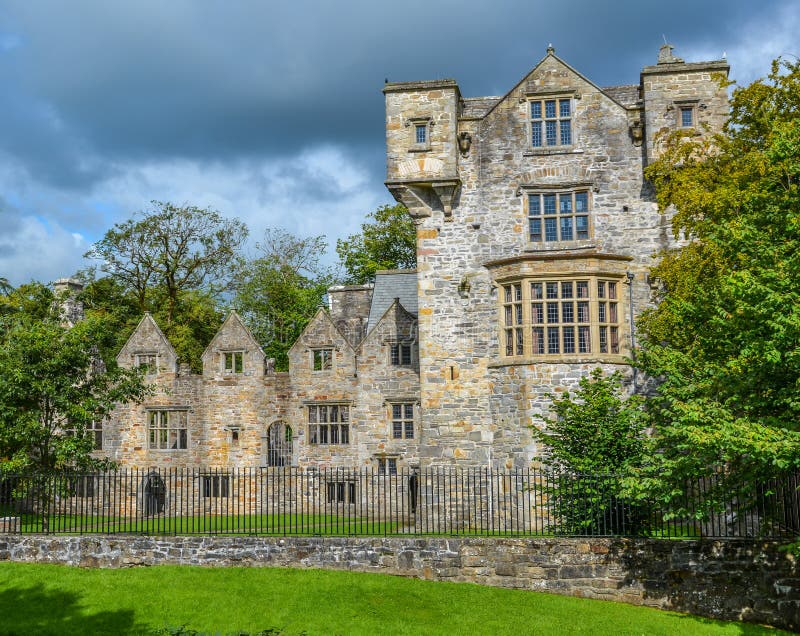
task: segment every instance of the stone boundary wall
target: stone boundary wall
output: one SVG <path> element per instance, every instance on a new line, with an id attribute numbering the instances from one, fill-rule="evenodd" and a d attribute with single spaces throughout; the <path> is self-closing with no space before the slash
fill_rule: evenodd
<path id="1" fill-rule="evenodd" d="M 41 562 L 87 567 L 123 567 L 164 564 L 321 568 L 392 574 L 431 580 L 477 583 L 501 587 L 527 589 L 683 611 L 719 619 L 738 619 L 795 630 L 800 629 L 800 572 L 794 559 L 779 549 L 778 542 L 747 540 L 713 540 L 587 539 L 436 538 L 292 537 L 286 538 L 230 537 L 53 536 L 0 534 L 0 561 Z"/>

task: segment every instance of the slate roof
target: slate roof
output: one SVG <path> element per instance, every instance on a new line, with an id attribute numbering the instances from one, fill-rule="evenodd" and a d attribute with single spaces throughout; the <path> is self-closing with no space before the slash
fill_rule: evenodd
<path id="1" fill-rule="evenodd" d="M 461 118 L 481 118 L 487 114 L 487 112 L 503 98 L 499 96 L 491 96 L 487 97 L 463 98 L 463 110 L 460 115 Z"/>
<path id="2" fill-rule="evenodd" d="M 416 316 L 418 312 L 417 295 L 417 279 L 416 270 L 384 270 L 376 273 L 367 327 L 368 334 L 392 304 L 395 298 L 399 298 L 400 303 L 406 311 Z"/>
<path id="3" fill-rule="evenodd" d="M 602 90 L 605 94 L 624 106 L 629 107 L 634 106 L 639 100 L 639 85 L 620 85 L 618 86 L 603 87 Z"/>

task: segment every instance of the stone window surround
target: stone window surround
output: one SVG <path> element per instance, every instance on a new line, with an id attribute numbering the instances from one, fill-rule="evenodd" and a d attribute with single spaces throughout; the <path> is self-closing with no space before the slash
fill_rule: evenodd
<path id="1" fill-rule="evenodd" d="M 352 424 L 351 419 L 352 401 L 331 400 L 329 401 L 309 401 L 303 403 L 303 407 L 306 412 L 306 429 L 308 434 L 307 441 L 307 446 L 325 446 L 329 447 L 348 446 L 352 443 Z M 330 407 L 337 407 L 337 421 L 330 421 Z M 319 407 L 326 407 L 326 421 L 321 423 Z M 336 442 L 332 441 L 334 436 L 332 431 L 335 427 L 336 433 Z M 343 406 L 347 415 L 343 417 Z"/>
<path id="2" fill-rule="evenodd" d="M 684 130 L 691 130 L 697 128 L 698 124 L 698 112 L 702 107 L 699 99 L 688 99 L 684 100 L 677 100 L 673 102 L 672 107 L 675 111 L 675 123 L 678 128 Z M 691 123 L 688 127 L 684 125 L 682 120 L 683 112 L 690 109 L 691 113 Z"/>
<path id="3" fill-rule="evenodd" d="M 327 346 L 318 346 L 309 348 L 311 360 L 311 369 L 313 373 L 328 373 L 335 369 L 335 357 L 336 348 L 331 345 Z M 327 357 L 324 352 L 328 352 Z"/>
<path id="4" fill-rule="evenodd" d="M 415 366 L 416 360 L 415 349 L 413 340 L 397 339 L 386 341 L 388 352 L 388 362 L 389 366 L 398 367 L 411 367 Z M 403 349 L 408 346 L 408 362 L 403 362 Z M 395 362 L 395 357 L 398 361 Z"/>
<path id="5" fill-rule="evenodd" d="M 133 353 L 134 367 L 139 369 L 144 368 L 146 369 L 146 375 L 154 375 L 158 373 L 159 360 L 160 356 L 157 350 L 138 350 Z"/>
<path id="6" fill-rule="evenodd" d="M 484 263 L 493 278 L 493 288 L 496 292 L 497 316 L 497 346 L 495 359 L 488 364 L 489 368 L 546 363 L 603 364 L 629 365 L 628 355 L 630 333 L 627 319 L 629 310 L 628 303 L 628 283 L 626 275 L 632 256 L 603 253 L 593 249 L 584 249 L 571 252 L 545 252 L 529 253 Z M 597 314 L 596 283 L 597 279 L 617 281 L 619 342 L 620 354 L 600 354 L 595 347 L 596 333 L 592 334 L 592 352 L 588 354 L 558 354 L 528 355 L 527 348 L 521 356 L 505 356 L 503 293 L 502 286 L 510 283 L 553 280 L 592 280 L 593 289 L 591 296 L 590 325 L 598 325 Z M 529 320 L 523 324 L 530 326 Z"/>
<path id="7" fill-rule="evenodd" d="M 560 249 L 566 247 L 574 248 L 575 246 L 584 245 L 593 239 L 594 235 L 593 195 L 599 190 L 592 181 L 578 181 L 555 184 L 524 184 L 519 186 L 516 193 L 522 200 L 521 204 L 527 228 L 526 234 L 527 238 L 526 243 L 528 249 Z M 531 195 L 542 194 L 553 194 L 560 195 L 569 193 L 573 195 L 578 192 L 587 192 L 588 238 L 580 239 L 576 238 L 566 241 L 530 241 L 529 212 L 529 201 Z M 571 216 L 577 216 L 574 208 Z M 558 212 L 556 218 L 560 219 L 562 215 Z"/>
<path id="8" fill-rule="evenodd" d="M 435 124 L 431 116 L 415 116 L 407 119 L 404 125 L 410 129 L 409 146 L 408 152 L 424 152 L 431 150 L 431 137 L 432 129 Z M 425 143 L 417 143 L 416 136 L 418 126 L 425 126 Z"/>
<path id="9" fill-rule="evenodd" d="M 328 504 L 356 505 L 357 501 L 357 494 L 356 481 L 349 479 L 340 479 L 338 480 L 329 480 L 324 483 L 324 501 Z"/>
<path id="10" fill-rule="evenodd" d="M 184 451 L 189 449 L 191 439 L 189 432 L 190 428 L 189 421 L 189 414 L 193 411 L 189 406 L 179 405 L 155 405 L 144 407 L 146 430 L 146 446 L 149 451 L 168 452 L 177 452 Z M 156 427 L 152 430 L 164 430 L 168 431 L 168 442 L 169 440 L 169 431 L 178 431 L 176 441 L 177 446 L 172 448 L 160 448 L 160 440 L 155 440 L 155 446 L 152 445 L 151 430 L 152 414 L 158 412 L 167 414 L 167 428 Z M 169 426 L 169 421 L 172 417 L 173 413 L 185 413 L 185 429 L 178 427 L 173 428 Z M 180 430 L 186 431 L 183 440 L 181 439 Z M 185 442 L 185 446 L 181 446 L 181 441 Z"/>
<path id="11" fill-rule="evenodd" d="M 223 374 L 239 375 L 244 373 L 245 350 L 241 348 L 234 348 L 230 349 L 219 349 L 220 357 L 221 370 Z M 230 360 L 230 367 L 227 365 Z"/>
<path id="12" fill-rule="evenodd" d="M 549 154 L 570 153 L 574 152 L 577 145 L 576 102 L 582 95 L 575 89 L 556 91 L 543 91 L 525 92 L 519 101 L 523 105 L 526 124 L 526 139 L 524 156 L 530 156 L 542 154 Z M 532 144 L 533 122 L 531 107 L 532 102 L 541 102 L 544 110 L 544 101 L 555 100 L 557 112 L 556 121 L 561 122 L 559 100 L 570 99 L 570 143 L 549 145 L 546 144 L 546 132 L 542 130 L 542 143 L 539 147 Z M 560 123 L 557 127 L 558 140 L 560 141 L 561 134 Z M 545 121 L 543 110 L 541 121 Z"/>
<path id="13" fill-rule="evenodd" d="M 625 281 L 624 277 L 583 272 L 576 274 L 546 274 L 503 282 L 499 296 L 500 306 L 499 324 L 500 328 L 499 355 L 504 358 L 531 359 L 539 361 L 573 361 L 577 358 L 591 358 L 600 361 L 613 361 L 623 356 L 624 304 L 623 286 Z M 560 289 L 562 283 L 574 283 L 578 281 L 588 281 L 588 295 L 584 301 L 576 295 L 570 296 L 569 304 L 587 302 L 588 321 L 579 323 L 577 314 L 566 326 L 587 327 L 590 338 L 590 350 L 580 353 L 578 343 L 580 335 L 574 333 L 574 352 L 563 353 L 564 343 L 559 341 L 559 353 L 548 353 L 550 329 L 558 330 L 563 336 L 562 329 L 565 325 L 561 315 L 563 302 L 559 291 L 558 300 L 543 295 L 540 299 L 531 298 L 531 284 L 557 283 Z M 608 323 L 608 299 L 598 297 L 598 285 L 603 283 L 606 288 L 609 281 L 616 284 L 616 295 L 613 300 L 616 306 L 616 322 Z M 513 324 L 508 326 L 504 287 L 519 287 L 522 295 L 521 300 L 513 303 L 512 312 Z M 517 338 L 518 330 L 522 335 L 523 353 L 518 353 L 514 344 L 515 353 L 507 354 L 506 339 L 512 337 Z M 542 329 L 544 353 L 533 352 L 533 328 Z M 531 308 L 534 303 L 543 305 L 540 321 L 534 321 Z M 556 303 L 558 316 L 556 322 L 550 322 L 547 307 Z M 618 353 L 612 353 L 609 331 L 613 328 L 616 335 Z M 598 315 L 601 306 L 605 308 L 606 321 L 601 324 Z M 519 322 L 514 310 L 518 304 L 522 318 Z M 601 337 L 605 334 L 605 352 L 601 352 Z M 511 330 L 512 336 L 507 335 Z"/>
<path id="14" fill-rule="evenodd" d="M 419 402 L 418 398 L 410 397 L 394 397 L 387 398 L 385 404 L 387 409 L 388 429 L 388 439 L 396 441 L 406 441 L 415 439 L 417 435 L 419 407 Z M 401 416 L 398 420 L 394 418 L 394 408 L 397 406 L 401 407 Z M 405 410 L 405 406 L 411 406 L 412 410 L 412 416 L 410 419 L 406 417 Z M 400 436 L 395 436 L 395 422 L 401 423 Z M 412 426 L 412 435 L 408 437 L 406 424 L 410 422 Z"/>
<path id="15" fill-rule="evenodd" d="M 231 479 L 231 475 L 215 472 L 210 473 L 204 473 L 199 475 L 202 497 L 204 498 L 228 498 L 230 494 Z"/>
<path id="16" fill-rule="evenodd" d="M 376 457 L 377 467 L 377 474 L 380 476 L 397 476 L 399 471 L 398 462 L 400 458 L 399 454 L 382 454 Z"/>

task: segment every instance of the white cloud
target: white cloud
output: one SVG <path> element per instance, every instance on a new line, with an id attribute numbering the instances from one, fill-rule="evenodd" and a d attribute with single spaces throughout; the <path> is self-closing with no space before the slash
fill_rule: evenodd
<path id="1" fill-rule="evenodd" d="M 16 230 L 13 235 L 7 234 L 0 235 L 0 276 L 5 277 L 14 285 L 35 280 L 46 282 L 71 274 L 84 265 L 80 256 L 90 247 L 79 234 L 74 234 L 57 222 L 43 220 L 32 216 L 23 216 L 17 219 Z"/>
<path id="2" fill-rule="evenodd" d="M 32 278 L 45 281 L 68 275 L 88 264 L 81 256 L 112 224 L 130 217 L 133 212 L 147 208 L 151 199 L 214 208 L 226 216 L 241 218 L 251 229 L 251 245 L 258 241 L 267 227 L 280 227 L 299 235 L 327 235 L 330 247 L 326 260 L 333 262 L 336 239 L 357 231 L 365 215 L 392 198 L 366 167 L 339 148 L 328 146 L 304 151 L 288 159 L 242 160 L 228 164 L 187 160 L 153 161 L 113 165 L 112 177 L 98 183 L 87 192 L 70 192 L 46 186 L 15 170 L 0 170 L 0 189 L 22 209 L 5 213 L 12 221 L 0 237 L 0 274 L 16 285 Z"/>
<path id="3" fill-rule="evenodd" d="M 751 17 L 746 25 L 727 35 L 725 52 L 731 67 L 730 75 L 741 87 L 769 74 L 771 61 L 780 56 L 795 60 L 800 54 L 800 41 L 797 36 L 800 31 L 800 11 L 796 2 L 789 2 L 774 13 Z M 688 61 L 693 60 L 719 59 L 724 51 L 704 45 L 694 45 L 678 53 Z M 720 41 L 722 36 L 718 36 L 716 41 Z"/>

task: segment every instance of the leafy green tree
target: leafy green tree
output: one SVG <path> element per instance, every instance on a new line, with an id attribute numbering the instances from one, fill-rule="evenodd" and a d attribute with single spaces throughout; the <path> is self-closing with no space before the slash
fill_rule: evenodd
<path id="1" fill-rule="evenodd" d="M 118 337 L 109 345 L 115 354 L 120 349 L 145 311 L 151 312 L 175 348 L 181 360 L 190 364 L 193 370 L 201 371 L 200 355 L 222 322 L 223 317 L 221 293 L 230 289 L 241 259 L 239 251 L 249 232 L 241 221 L 224 218 L 214 210 L 153 201 L 153 209 L 114 226 L 85 256 L 102 261 L 98 269 L 108 276 L 96 277 L 96 268 L 89 268 L 81 274 L 88 284 L 81 297 L 89 315 L 101 314 L 118 327 Z"/>
<path id="2" fill-rule="evenodd" d="M 168 317 L 169 308 L 163 289 L 155 288 L 146 290 L 145 305 L 174 347 L 180 360 L 189 363 L 193 371 L 202 372 L 201 354 L 224 320 L 222 301 L 206 292 L 197 290 L 186 290 L 179 293 L 172 311 L 172 321 Z M 142 318 L 142 313 L 135 294 L 113 276 L 94 278 L 91 269 L 81 273 L 86 285 L 79 297 L 83 304 L 87 317 L 100 317 L 112 330 L 112 337 L 98 346 L 104 359 L 114 359 Z"/>
<path id="3" fill-rule="evenodd" d="M 662 209 L 676 208 L 673 231 L 690 239 L 685 246 L 665 254 L 651 276 L 660 283 L 659 304 L 638 322 L 643 345 L 638 360 L 647 373 L 661 381 L 656 394 L 649 402 L 659 452 L 653 457 L 652 472 L 642 483 L 655 489 L 667 501 L 677 501 L 687 479 L 705 476 L 713 488 L 707 500 L 718 506 L 736 482 L 754 485 L 800 467 L 800 216 L 800 62 L 774 61 L 769 77 L 733 91 L 731 117 L 725 132 L 709 140 L 678 133 L 667 139 L 664 154 L 647 169 Z"/>
<path id="4" fill-rule="evenodd" d="M 346 282 L 350 284 L 365 284 L 373 281 L 377 271 L 385 269 L 403 269 L 416 267 L 416 228 L 404 205 L 398 204 L 393 206 L 382 206 L 367 216 L 368 221 L 362 224 L 360 233 L 337 241 L 336 251 L 346 274 Z"/>
<path id="5" fill-rule="evenodd" d="M 96 345 L 111 337 L 107 324 L 97 318 L 84 320 L 69 329 L 61 324 L 56 299 L 48 289 L 40 285 L 30 285 L 25 297 L 36 296 L 42 301 L 33 308 L 24 306 L 0 317 L 0 404 L 0 472 L 14 470 L 31 470 L 42 475 L 51 475 L 67 469 L 94 469 L 103 463 L 91 456 L 92 440 L 85 434 L 92 422 L 104 420 L 118 402 L 139 401 L 149 392 L 139 372 L 104 364 L 98 355 Z"/>
<path id="6" fill-rule="evenodd" d="M 288 370 L 288 351 L 323 302 L 326 291 L 335 280 L 330 270 L 320 262 L 327 245 L 323 236 L 301 238 L 279 229 L 270 229 L 265 232 L 263 241 L 257 245 L 260 255 L 246 264 L 239 273 L 234 303 L 268 357 L 276 359 L 276 370 Z"/>
<path id="7" fill-rule="evenodd" d="M 229 288 L 239 259 L 239 251 L 248 234 L 248 228 L 240 220 L 223 218 L 217 211 L 188 205 L 180 207 L 170 203 L 154 201 L 152 210 L 115 226 L 86 253 L 87 257 L 101 261 L 100 270 L 110 275 L 134 296 L 141 312 L 152 310 L 153 299 L 164 300 L 166 324 L 171 325 L 176 317 L 181 294 L 188 291 L 202 291 L 212 297 Z"/>
<path id="8" fill-rule="evenodd" d="M 629 534 L 643 530 L 645 517 L 640 508 L 626 497 L 623 478 L 642 464 L 646 455 L 644 397 L 626 394 L 620 372 L 605 377 L 598 367 L 589 376 L 580 379 L 578 388 L 574 393 L 566 392 L 559 397 L 548 394 L 555 419 L 545 419 L 546 428 L 532 427 L 534 438 L 546 445 L 544 462 L 556 470 L 548 487 L 552 508 L 557 519 L 556 530 L 566 534 L 605 534 L 623 532 Z"/>

